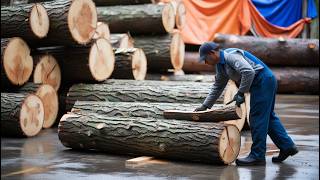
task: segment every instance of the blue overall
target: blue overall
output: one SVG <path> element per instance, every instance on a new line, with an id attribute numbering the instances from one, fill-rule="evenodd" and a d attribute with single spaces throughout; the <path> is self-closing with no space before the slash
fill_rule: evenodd
<path id="1" fill-rule="evenodd" d="M 249 52 L 245 51 L 244 52 L 245 57 L 256 63 L 260 64 L 264 67 L 255 77 L 250 88 L 251 97 L 250 98 L 250 116 L 249 114 L 251 132 L 253 144 L 252 143 L 250 156 L 256 159 L 264 159 L 266 151 L 266 144 L 267 134 L 268 134 L 277 147 L 281 150 L 288 150 L 286 149 L 291 148 L 295 145 L 292 140 L 288 135 L 284 127 L 280 121 L 278 117 L 274 111 L 275 100 L 277 88 L 277 81 L 271 70 L 260 60 Z"/>

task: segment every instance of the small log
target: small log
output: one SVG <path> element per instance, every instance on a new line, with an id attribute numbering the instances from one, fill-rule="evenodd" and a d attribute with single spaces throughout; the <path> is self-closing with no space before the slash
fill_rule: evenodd
<path id="1" fill-rule="evenodd" d="M 130 102 L 153 102 L 186 103 L 202 103 L 208 94 L 210 86 L 200 86 L 196 84 L 191 85 L 178 85 L 180 84 L 164 86 L 164 84 L 152 85 L 139 85 L 141 86 L 133 85 L 123 85 L 107 84 L 76 84 L 71 87 L 68 94 L 66 102 L 67 110 L 71 109 L 75 101 L 108 101 L 117 102 L 121 101 Z M 222 95 L 218 99 L 216 103 L 222 103 Z"/>
<path id="2" fill-rule="evenodd" d="M 171 110 L 166 110 L 163 112 L 163 116 L 167 119 L 171 119 L 186 120 L 192 121 L 211 122 L 216 122 L 240 119 L 242 115 L 241 109 L 235 106 L 227 106 L 222 108 L 216 109 L 212 109 L 204 111 L 194 112 L 193 110 L 191 111 Z"/>
<path id="3" fill-rule="evenodd" d="M 15 37 L 14 38 L 6 39 L 1 39 L 1 81 L 2 87 L 16 86 L 20 86 L 27 82 L 29 78 L 31 75 L 33 68 L 33 59 L 30 55 L 30 50 L 28 46 L 21 38 Z"/>
<path id="4" fill-rule="evenodd" d="M 250 108 L 250 93 L 245 93 L 245 103 L 241 104 L 240 107 L 243 114 L 240 119 L 235 120 L 226 122 L 225 123 L 236 125 L 240 131 L 245 127 L 249 127 L 245 124 L 249 122 Z M 229 102 L 233 99 L 235 94 L 238 92 L 238 88 L 233 80 L 229 80 L 228 84 L 227 84 L 225 92 L 224 97 L 223 103 L 225 104 Z M 231 104 L 235 104 L 235 101 L 234 103 Z"/>
<path id="5" fill-rule="evenodd" d="M 82 0 L 78 1 L 68 0 L 56 0 L 42 3 L 47 11 L 50 21 L 50 26 L 49 31 L 46 38 L 42 40 L 36 41 L 32 41 L 28 42 L 30 46 L 35 47 L 40 47 L 62 45 L 69 45 L 82 44 L 80 45 L 88 44 L 91 40 L 95 32 L 97 25 L 97 16 L 95 4 L 90 0 Z"/>
<path id="6" fill-rule="evenodd" d="M 110 37 L 110 42 L 113 48 L 133 48 L 134 46 L 133 44 L 134 42 L 132 38 L 129 34 L 123 33 L 125 34 L 111 34 Z"/>
<path id="7" fill-rule="evenodd" d="M 162 34 L 173 31 L 175 23 L 175 19 L 173 7 L 169 5 L 143 4 L 145 5 L 139 5 L 117 6 L 111 6 L 97 7 L 98 19 L 100 21 L 108 23 L 111 33 L 125 33 L 130 32 L 130 34 Z"/>
<path id="8" fill-rule="evenodd" d="M 115 50 L 115 65 L 114 70 L 110 78 L 127 79 L 144 80 L 147 70 L 147 60 L 145 55 L 142 49 L 132 48 L 128 49 L 128 48 L 125 49 L 119 48 Z"/>
<path id="9" fill-rule="evenodd" d="M 110 32 L 108 24 L 102 22 L 98 22 L 97 25 L 97 27 L 95 31 L 96 31 L 93 37 L 94 40 L 101 38 L 102 38 L 106 39 L 110 41 Z"/>
<path id="10" fill-rule="evenodd" d="M 232 35 L 216 34 L 214 38 L 215 42 L 219 43 L 222 48 L 239 48 L 250 52 L 259 58 L 264 62 L 269 65 L 292 66 L 319 66 L 319 39 L 294 39 L 296 38 L 288 39 L 266 38 L 259 38 L 251 36 L 242 36 Z"/>
<path id="11" fill-rule="evenodd" d="M 184 59 L 184 63 L 182 69 L 184 71 L 188 73 L 197 73 L 205 71 L 206 72 L 215 72 L 215 67 L 211 65 L 205 64 L 204 62 L 202 63 L 199 62 L 199 57 L 200 59 L 199 53 L 197 52 L 186 51 L 185 54 Z"/>
<path id="12" fill-rule="evenodd" d="M 109 117 L 97 114 L 78 115 L 72 114 L 66 114 L 60 119 L 58 134 L 60 140 L 63 145 L 69 148 L 91 150 L 98 150 L 112 153 L 121 154 L 152 156 L 161 158 L 182 160 L 215 164 L 231 164 L 236 158 L 240 150 L 240 134 L 238 129 L 232 125 L 227 125 L 220 123 L 204 123 L 148 118 L 137 118 Z"/>
<path id="13" fill-rule="evenodd" d="M 164 111 L 169 110 L 189 111 L 193 111 L 193 110 L 200 105 L 198 104 L 172 103 L 157 103 L 135 102 L 119 102 L 97 101 L 76 101 L 70 112 L 77 114 L 77 113 L 84 114 L 91 113 L 95 113 L 108 116 L 131 117 L 136 117 L 153 118 L 164 119 Z M 224 107 L 222 104 L 216 104 L 211 110 L 216 110 L 220 109 Z M 221 120 L 222 122 L 225 118 L 223 116 Z"/>
<path id="14" fill-rule="evenodd" d="M 12 93 L 1 93 L 1 134 L 7 136 L 25 136 L 29 137 L 34 136 L 38 134 L 42 128 L 44 120 L 44 107 L 42 101 L 38 96 L 30 94 L 31 95 Z"/>
<path id="15" fill-rule="evenodd" d="M 59 110 L 58 95 L 56 91 L 51 85 L 45 84 L 26 83 L 26 84 L 21 87 L 13 89 L 6 89 L 5 93 L 6 92 L 16 93 L 23 94 L 34 94 L 38 96 L 42 101 L 44 108 L 44 117 L 43 128 L 49 128 L 54 124 L 57 117 L 58 111 Z"/>
<path id="16" fill-rule="evenodd" d="M 49 30 L 49 18 L 45 8 L 40 4 L 23 4 L 25 5 L 2 7 L 1 10 L 1 37 L 3 38 L 20 37 L 28 42 L 31 41 L 38 40 L 42 38 L 46 37 Z"/>
<path id="17" fill-rule="evenodd" d="M 61 70 L 59 65 L 55 57 L 51 55 L 47 54 L 44 55 L 36 56 L 34 61 L 35 63 L 34 67 L 35 67 L 33 74 L 33 82 L 37 84 L 48 84 L 52 86 L 57 92 L 59 88 L 61 83 Z"/>
<path id="18" fill-rule="evenodd" d="M 156 71 L 163 70 L 167 71 L 169 69 L 173 69 L 177 71 L 182 69 L 184 62 L 184 58 L 185 46 L 180 33 L 176 31 L 170 35 L 156 36 L 134 36 L 134 47 L 143 49 L 146 55 L 148 62 L 148 70 Z"/>

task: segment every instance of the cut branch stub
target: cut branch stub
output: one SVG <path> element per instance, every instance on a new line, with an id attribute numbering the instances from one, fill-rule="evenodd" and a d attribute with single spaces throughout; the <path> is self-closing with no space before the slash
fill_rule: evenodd
<path id="1" fill-rule="evenodd" d="M 106 39 L 110 41 L 110 32 L 108 24 L 102 22 L 98 22 L 97 25 L 96 31 L 93 37 L 93 39 L 97 39 L 102 38 Z"/>
<path id="2" fill-rule="evenodd" d="M 110 42 L 113 48 L 132 48 L 135 46 L 133 45 L 134 41 L 133 38 L 128 34 L 126 33 L 122 33 L 124 34 L 111 34 L 110 37 Z"/>
<path id="3" fill-rule="evenodd" d="M 15 37 L 13 38 L 7 39 L 3 39 L 1 40 L 2 70 L 2 83 L 6 83 L 7 81 L 11 82 L 9 84 L 20 86 L 27 82 L 29 78 L 31 75 L 33 68 L 33 60 L 31 56 L 30 55 L 30 50 L 28 46 L 21 38 Z"/>
<path id="4" fill-rule="evenodd" d="M 61 82 L 61 72 L 60 67 L 56 60 L 52 55 L 47 54 L 39 57 L 40 58 L 35 61 L 38 61 L 35 67 L 34 73 L 33 76 L 33 82 L 36 83 L 48 84 L 52 86 L 56 91 L 59 89 Z"/>

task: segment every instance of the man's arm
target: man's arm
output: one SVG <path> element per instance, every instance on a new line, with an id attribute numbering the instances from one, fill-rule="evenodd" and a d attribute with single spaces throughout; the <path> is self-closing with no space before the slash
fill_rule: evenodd
<path id="1" fill-rule="evenodd" d="M 210 90 L 210 91 L 203 104 L 205 107 L 210 108 L 211 108 L 216 101 L 219 97 L 223 91 L 229 79 L 228 76 L 225 75 L 225 73 L 223 73 L 221 67 L 220 68 L 218 64 L 216 70 L 216 72 L 215 81 L 213 85 Z"/>
<path id="2" fill-rule="evenodd" d="M 241 75 L 240 86 L 239 84 L 239 89 L 238 91 L 243 94 L 244 93 L 248 92 L 250 89 L 250 88 L 255 76 L 255 72 L 251 65 L 244 59 L 242 55 L 238 54 L 231 54 L 225 57 L 226 63 L 227 63 Z"/>

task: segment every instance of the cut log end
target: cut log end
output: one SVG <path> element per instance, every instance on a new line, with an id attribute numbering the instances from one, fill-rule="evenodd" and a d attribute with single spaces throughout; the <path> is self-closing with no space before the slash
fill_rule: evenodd
<path id="1" fill-rule="evenodd" d="M 42 38 L 46 37 L 49 30 L 49 18 L 46 10 L 41 4 L 35 3 L 37 4 L 33 5 L 32 10 L 31 9 L 29 20 L 32 31 L 37 37 Z"/>
<path id="2" fill-rule="evenodd" d="M 34 83 L 47 84 L 51 85 L 56 91 L 59 89 L 61 82 L 61 72 L 60 67 L 55 58 L 51 55 L 49 55 L 47 54 L 40 57 L 40 59 L 35 68 L 33 77 Z"/>
<path id="3" fill-rule="evenodd" d="M 223 122 L 226 124 L 235 125 L 239 130 L 240 132 L 243 128 L 245 123 L 246 117 L 247 112 L 245 103 L 244 103 L 240 105 L 240 109 L 242 110 L 237 110 L 237 113 L 241 113 L 241 115 L 239 115 L 240 119 L 232 120 Z M 225 104 L 232 100 L 235 94 L 237 93 L 238 89 L 236 85 L 233 81 L 230 80 L 228 83 L 226 91 L 224 95 L 224 104 Z M 235 107 L 235 102 L 234 102 L 230 105 L 234 105 Z"/>
<path id="4" fill-rule="evenodd" d="M 134 53 L 132 59 L 132 67 L 133 75 L 135 80 L 144 80 L 147 72 L 147 59 L 145 55 L 143 50 L 141 49 L 137 49 Z"/>
<path id="5" fill-rule="evenodd" d="M 95 32 L 97 25 L 97 13 L 95 5 L 92 0 L 76 0 L 78 1 L 73 1 L 70 7 L 68 14 L 68 26 L 71 34 L 75 41 L 79 43 L 80 44 L 85 44 L 89 42 L 92 38 L 95 33 Z"/>
<path id="6" fill-rule="evenodd" d="M 113 49 L 110 43 L 105 39 L 101 38 L 97 40 L 96 41 L 91 48 L 89 58 L 89 65 L 90 71 L 94 79 L 98 81 L 103 81 L 110 77 L 114 69 L 115 58 L 114 55 Z"/>
<path id="7" fill-rule="evenodd" d="M 39 133 L 42 128 L 44 120 L 44 107 L 42 101 L 38 96 L 34 95 L 30 95 L 25 98 L 25 99 L 22 105 L 20 113 L 20 124 L 21 128 L 25 135 L 29 137 L 34 136 Z"/>
<path id="8" fill-rule="evenodd" d="M 219 146 L 219 154 L 221 158 L 225 164 L 229 164 L 233 162 L 237 157 L 240 151 L 240 147 L 241 143 L 240 133 L 237 127 L 233 125 L 227 125 L 224 129 L 220 137 Z"/>
<path id="9" fill-rule="evenodd" d="M 133 43 L 134 44 L 132 37 L 128 36 L 130 35 L 123 33 L 125 34 L 111 34 L 110 37 L 110 42 L 112 45 L 112 47 L 117 48 L 132 48 L 134 47 Z"/>
<path id="10" fill-rule="evenodd" d="M 185 49 L 185 45 L 184 43 L 181 35 L 180 32 L 174 32 L 173 35 L 170 47 L 170 54 L 172 66 L 173 66 L 175 70 L 181 70 L 183 66 L 184 62 Z"/>
<path id="11" fill-rule="evenodd" d="M 11 38 L 7 45 L 6 49 L 4 50 L 3 61 L 3 65 L 5 73 L 10 82 L 14 85 L 22 86 L 26 81 L 27 82 L 29 78 L 31 75 L 33 68 L 33 60 L 31 56 L 30 55 L 30 50 L 28 46 L 21 38 L 15 37 L 16 38 Z"/>
<path id="12" fill-rule="evenodd" d="M 58 100 L 58 96 L 56 90 L 50 85 L 44 84 L 39 87 L 36 92 L 36 95 L 39 96 L 43 103 L 44 107 L 44 119 L 43 128 L 49 128 L 54 124 L 57 117 L 59 107 Z"/>
<path id="13" fill-rule="evenodd" d="M 106 23 L 100 22 L 98 22 L 97 25 L 96 31 L 93 37 L 93 39 L 97 39 L 102 38 L 109 40 L 110 40 L 110 32 L 109 27 Z"/>
<path id="14" fill-rule="evenodd" d="M 184 5 L 182 1 L 179 3 L 178 3 L 176 11 L 175 22 L 176 20 L 176 25 L 178 29 L 182 29 L 184 26 L 186 22 L 186 10 Z"/>
<path id="15" fill-rule="evenodd" d="M 170 33 L 174 30 L 175 24 L 175 8 L 171 3 L 167 3 L 163 9 L 162 14 L 162 23 L 164 27 L 165 30 Z"/>

